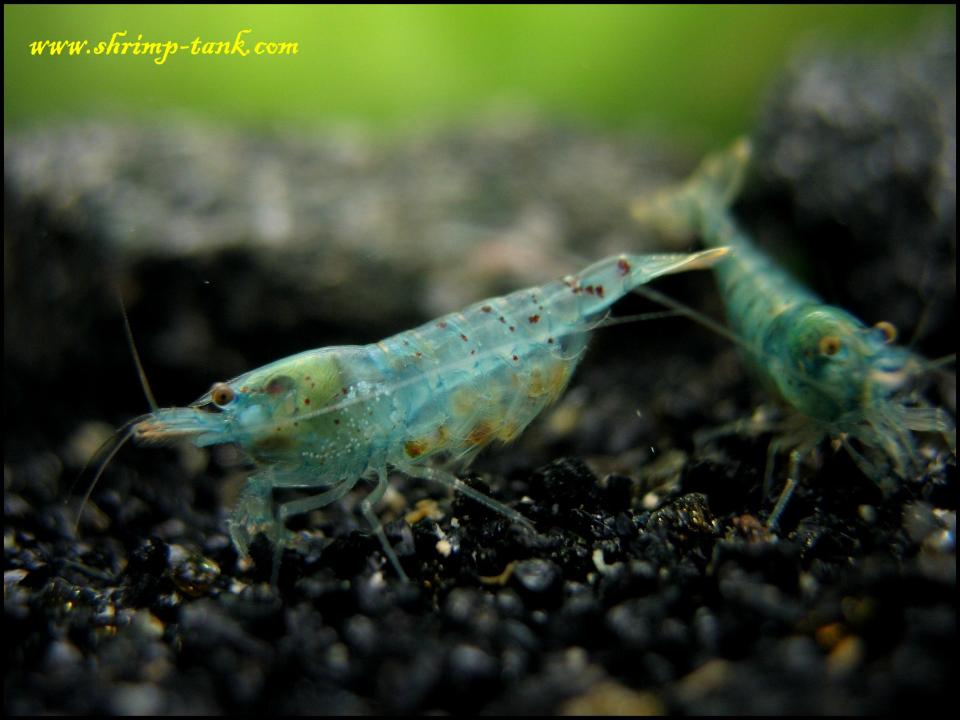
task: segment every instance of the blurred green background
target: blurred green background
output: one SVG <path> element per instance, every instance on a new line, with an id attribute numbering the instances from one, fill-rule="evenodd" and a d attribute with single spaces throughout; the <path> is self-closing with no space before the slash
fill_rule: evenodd
<path id="1" fill-rule="evenodd" d="M 794 51 L 812 47 L 887 46 L 908 41 L 922 25 L 956 21 L 954 6 L 315 6 L 157 6 L 4 6 L 4 113 L 6 126 L 90 116 L 130 115 L 157 119 L 172 111 L 191 111 L 221 122 L 250 125 L 359 123 L 386 132 L 460 122 L 496 107 L 516 106 L 606 129 L 654 129 L 706 145 L 749 128 L 760 94 Z M 33 56 L 29 44 L 38 40 L 90 40 L 91 47 L 120 29 L 145 41 L 232 40 L 245 27 L 248 47 L 260 40 L 298 42 L 297 56 L 190 56 L 181 51 L 160 67 L 148 56 Z"/>

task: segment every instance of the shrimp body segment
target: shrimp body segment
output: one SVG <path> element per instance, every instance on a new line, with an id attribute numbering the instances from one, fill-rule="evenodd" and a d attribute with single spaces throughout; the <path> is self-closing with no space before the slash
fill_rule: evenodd
<path id="1" fill-rule="evenodd" d="M 940 432 L 956 453 L 955 424 L 944 410 L 930 406 L 908 389 L 908 380 L 925 370 L 925 360 L 895 343 L 896 331 L 887 321 L 868 326 L 842 308 L 825 303 L 761 252 L 734 220 L 729 208 L 740 188 L 750 156 L 749 143 L 740 140 L 730 151 L 707 158 L 693 176 L 679 187 L 635 204 L 634 213 L 642 222 L 651 222 L 668 234 L 699 235 L 707 246 L 728 246 L 730 255 L 714 267 L 730 326 L 758 378 L 800 415 L 787 434 L 773 441 L 772 448 L 793 447 L 787 485 L 769 520 L 774 526 L 794 486 L 800 458 L 826 436 L 840 439 L 865 473 L 883 486 L 890 475 L 904 477 L 919 464 L 912 431 Z"/>
<path id="2" fill-rule="evenodd" d="M 317 508 L 343 497 L 362 478 L 376 478 L 377 486 L 361 506 L 384 545 L 384 550 L 402 576 L 402 571 L 371 510 L 385 490 L 388 467 L 446 483 L 517 522 L 527 523 L 522 515 L 462 483 L 451 474 L 427 463 L 437 455 L 464 464 L 489 443 L 510 441 L 563 392 L 586 347 L 588 334 L 615 301 L 643 283 L 661 275 L 708 267 L 727 252 L 722 247 L 693 254 L 625 255 L 610 257 L 561 280 L 487 300 L 371 345 L 320 348 L 284 358 L 216 386 L 188 407 L 160 409 L 133 426 L 133 437 L 143 445 L 185 438 L 199 446 L 236 442 L 257 466 L 230 521 L 231 536 L 240 553 L 245 553 L 253 534 L 262 530 L 279 545 L 285 541 L 284 518 Z M 273 507 L 272 490 L 280 488 L 318 488 L 320 494 Z"/>

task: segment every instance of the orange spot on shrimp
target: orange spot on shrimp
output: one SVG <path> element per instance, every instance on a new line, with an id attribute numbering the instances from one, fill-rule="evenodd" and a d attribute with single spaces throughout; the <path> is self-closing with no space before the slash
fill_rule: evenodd
<path id="1" fill-rule="evenodd" d="M 425 453 L 428 447 L 426 442 L 422 440 L 410 440 L 405 443 L 404 450 L 408 457 L 413 458 L 419 457 Z"/>
<path id="2" fill-rule="evenodd" d="M 535 398 L 546 396 L 548 403 L 554 402 L 563 392 L 571 375 L 571 369 L 567 363 L 561 361 L 551 364 L 545 372 L 542 368 L 534 368 L 530 373 L 527 389 L 528 397 Z"/>
<path id="3" fill-rule="evenodd" d="M 620 258 L 617 263 L 617 267 L 619 272 L 622 276 L 626 276 L 630 271 L 631 267 L 629 262 L 624 258 Z"/>
<path id="4" fill-rule="evenodd" d="M 448 432 L 446 427 L 442 425 L 436 429 L 433 439 L 427 438 L 419 438 L 406 441 L 404 445 L 404 450 L 407 456 L 411 458 L 416 458 L 433 451 L 437 449 L 443 449 L 447 442 L 448 438 Z"/>
<path id="5" fill-rule="evenodd" d="M 486 421 L 481 421 L 474 426 L 470 431 L 467 437 L 467 441 L 472 445 L 482 445 L 488 443 L 493 437 L 496 430 L 490 422 Z"/>
<path id="6" fill-rule="evenodd" d="M 541 317 L 537 314 L 533 314 L 535 315 L 531 315 L 528 319 L 531 324 L 535 324 L 539 322 L 540 318 Z"/>

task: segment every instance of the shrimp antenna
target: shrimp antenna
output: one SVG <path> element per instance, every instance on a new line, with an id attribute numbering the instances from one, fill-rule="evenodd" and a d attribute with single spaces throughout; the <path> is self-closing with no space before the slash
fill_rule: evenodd
<path id="1" fill-rule="evenodd" d="M 628 323 L 639 322 L 684 316 L 678 309 L 670 309 L 668 310 L 656 311 L 627 315 L 606 317 L 596 324 L 592 329 L 605 328 Z"/>
<path id="2" fill-rule="evenodd" d="M 143 415 L 129 421 L 119 428 L 97 449 L 84 466 L 78 478 L 82 477 L 97 459 L 103 457 L 104 459 L 99 463 L 99 467 L 82 499 L 74 524 L 74 535 L 78 532 L 82 514 L 98 481 L 106 468 L 122 447 L 133 435 L 133 427 L 139 422 L 145 419 L 150 415 Z"/>
<path id="3" fill-rule="evenodd" d="M 156 412 L 159 408 L 149 385 L 133 336 L 122 295 L 118 290 L 117 296 L 119 302 L 125 330 L 126 337 L 132 353 L 144 393 L 152 411 Z"/>
<path id="4" fill-rule="evenodd" d="M 927 359 L 919 355 L 911 353 L 911 358 L 913 362 L 913 367 L 907 367 L 908 376 L 917 376 L 929 373 L 949 380 L 951 375 L 947 368 L 956 362 L 956 353 L 952 353 L 935 359 Z"/>
<path id="5" fill-rule="evenodd" d="M 670 308 L 678 314 L 687 317 L 732 342 L 743 349 L 753 357 L 762 357 L 762 352 L 759 347 L 746 341 L 728 328 L 702 313 L 660 292 L 645 286 L 637 286 L 632 291 Z M 811 378 L 802 376 L 791 368 L 784 368 L 785 372 L 791 373 L 813 387 L 824 388 L 823 384 Z"/>
<path id="6" fill-rule="evenodd" d="M 74 524 L 74 534 L 78 532 L 82 514 L 101 476 L 114 457 L 133 434 L 133 425 L 149 416 L 143 415 L 126 423 L 115 431 L 95 452 L 86 463 L 77 479 L 83 476 L 94 461 L 104 456 L 81 502 Z M 124 325 L 126 338 L 130 347 L 143 389 L 151 409 L 154 413 L 159 409 L 148 382 L 134 339 L 122 295 L 118 288 L 117 296 Z"/>
<path id="7" fill-rule="evenodd" d="M 956 353 L 952 353 L 941 357 L 923 361 L 923 371 L 942 371 L 947 366 L 955 362 L 956 360 Z"/>
<path id="8" fill-rule="evenodd" d="M 660 292 L 645 286 L 638 286 L 631 291 L 671 309 L 674 314 L 685 316 L 702 325 L 721 336 L 742 347 L 752 354 L 756 352 L 755 348 L 724 326 L 709 317 L 678 301 Z"/>

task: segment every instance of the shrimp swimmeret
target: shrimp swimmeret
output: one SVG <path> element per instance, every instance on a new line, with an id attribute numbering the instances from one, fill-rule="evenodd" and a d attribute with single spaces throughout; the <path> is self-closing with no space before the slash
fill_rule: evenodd
<path id="1" fill-rule="evenodd" d="M 283 521 L 342 499 L 363 478 L 375 479 L 376 487 L 360 505 L 399 576 L 406 577 L 372 509 L 387 489 L 387 468 L 443 483 L 522 525 L 530 524 L 521 514 L 463 483 L 448 471 L 428 463 L 437 455 L 463 465 L 491 441 L 509 442 L 563 392 L 586 347 L 588 333 L 616 300 L 657 276 L 710 267 L 727 249 L 718 248 L 691 254 L 625 255 L 610 257 L 561 280 L 479 302 L 461 311 L 370 345 L 326 347 L 290 356 L 216 385 L 190 406 L 160 409 L 126 424 L 110 445 L 107 462 L 130 436 L 143 445 L 186 439 L 198 446 L 235 442 L 256 465 L 229 520 L 230 535 L 238 551 L 244 556 L 255 533 L 262 532 L 280 549 L 292 539 Z M 274 506 L 273 490 L 280 488 L 318 489 L 320 493 Z"/>
<path id="2" fill-rule="evenodd" d="M 846 448 L 863 472 L 885 490 L 891 478 L 903 478 L 920 466 L 912 431 L 941 433 L 956 454 L 956 436 L 954 420 L 942 408 L 932 407 L 909 390 L 906 383 L 931 365 L 902 346 L 895 345 L 896 329 L 883 320 L 870 328 L 843 309 L 823 302 L 758 250 L 734 220 L 729 208 L 739 191 L 750 156 L 750 145 L 742 139 L 729 151 L 707 158 L 689 180 L 652 198 L 638 200 L 633 208 L 636 219 L 653 224 L 668 235 L 699 235 L 707 246 L 727 246 L 731 253 L 715 269 L 732 333 L 721 331 L 737 341 L 761 381 L 799 414 L 792 426 L 772 442 L 768 452 L 767 481 L 769 485 L 772 460 L 781 448 L 791 448 L 787 482 L 767 522 L 773 529 L 796 485 L 801 460 L 827 436 L 835 438 Z"/>

